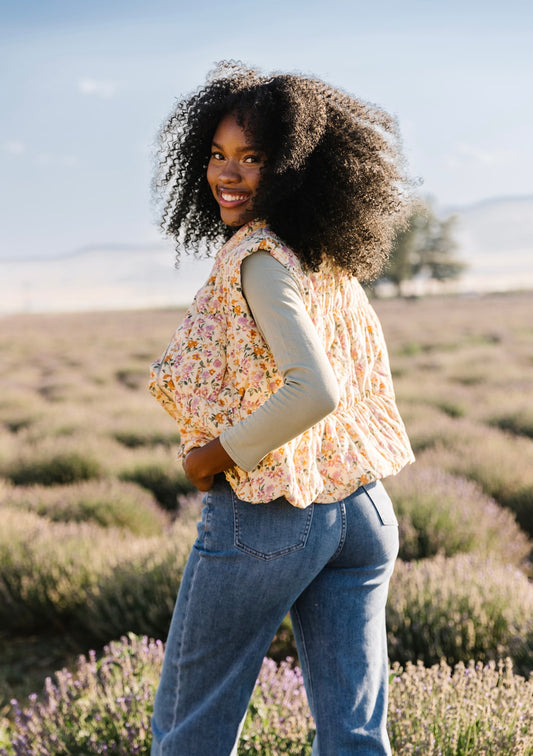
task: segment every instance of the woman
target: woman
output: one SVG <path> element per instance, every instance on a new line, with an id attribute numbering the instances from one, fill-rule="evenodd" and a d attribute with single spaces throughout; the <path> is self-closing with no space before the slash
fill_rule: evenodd
<path id="1" fill-rule="evenodd" d="M 210 277 L 198 294 L 163 358 L 154 364 L 150 390 L 178 422 L 181 438 L 180 454 L 187 477 L 206 494 L 197 538 L 184 573 L 169 634 L 162 676 L 154 705 L 152 754 L 195 756 L 236 754 L 239 730 L 265 653 L 286 612 L 290 611 L 309 701 L 317 730 L 312 753 L 322 756 L 391 754 L 386 729 L 388 671 L 385 623 L 386 592 L 398 549 L 397 523 L 390 500 L 380 481 L 414 459 L 396 406 L 381 326 L 356 278 L 371 278 L 381 269 L 396 224 L 404 217 L 407 193 L 395 123 L 386 113 L 312 78 L 292 75 L 263 76 L 238 64 L 222 64 L 196 93 L 180 101 L 162 130 L 160 167 L 155 186 L 161 195 L 164 229 L 176 238 L 179 252 L 184 246 L 220 245 Z"/>

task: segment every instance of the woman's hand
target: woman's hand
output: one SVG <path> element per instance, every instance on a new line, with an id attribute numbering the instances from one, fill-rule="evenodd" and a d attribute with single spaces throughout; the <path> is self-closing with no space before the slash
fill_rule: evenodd
<path id="1" fill-rule="evenodd" d="M 201 447 L 197 447 L 190 450 L 185 457 L 183 461 L 183 468 L 186 476 L 191 483 L 201 491 L 207 491 L 212 487 L 214 480 L 214 475 L 234 466 L 234 462 L 221 445 L 217 438 Z"/>
<path id="2" fill-rule="evenodd" d="M 214 474 L 206 475 L 202 475 L 199 469 L 201 467 L 202 453 L 202 449 L 205 447 L 197 447 L 189 451 L 183 461 L 183 468 L 186 476 L 191 483 L 202 492 L 208 491 L 212 487 L 214 479 Z"/>

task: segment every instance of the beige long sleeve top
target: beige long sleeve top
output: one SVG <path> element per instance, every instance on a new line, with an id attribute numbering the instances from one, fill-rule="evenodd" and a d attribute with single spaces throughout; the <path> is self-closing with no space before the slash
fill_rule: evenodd
<path id="1" fill-rule="evenodd" d="M 251 471 L 267 454 L 308 429 L 335 409 L 339 400 L 339 392 L 336 378 L 325 351 L 303 302 L 297 282 L 289 270 L 268 252 L 259 250 L 247 257 L 241 264 L 241 281 L 243 292 L 258 328 L 273 354 L 278 369 L 283 378 L 283 385 L 259 408 L 235 425 L 223 431 L 219 438 L 223 447 L 241 469 Z"/>

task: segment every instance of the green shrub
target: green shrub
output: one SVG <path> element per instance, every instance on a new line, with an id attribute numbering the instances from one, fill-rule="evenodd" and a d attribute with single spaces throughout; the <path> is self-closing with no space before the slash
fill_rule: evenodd
<path id="1" fill-rule="evenodd" d="M 448 399 L 445 398 L 440 400 L 436 404 L 437 408 L 441 410 L 446 414 L 452 418 L 458 418 L 463 417 L 466 413 L 465 405 L 461 403 L 448 398 Z"/>
<path id="2" fill-rule="evenodd" d="M 4 506 L 1 510 L 2 526 L 0 530 L 0 625 L 3 631 L 9 633 L 26 633 L 62 631 L 71 623 L 77 609 L 83 601 L 85 593 L 92 582 L 97 582 L 103 569 L 115 561 L 115 554 L 123 545 L 119 533 L 88 524 L 50 523 L 44 518 L 29 512 L 20 512 Z"/>
<path id="3" fill-rule="evenodd" d="M 134 365 L 122 368 L 116 371 L 115 376 L 118 382 L 130 390 L 137 390 L 141 388 L 145 388 L 147 382 L 148 366 L 145 364 L 140 366 Z"/>
<path id="4" fill-rule="evenodd" d="M 113 433 L 113 437 L 120 443 L 129 448 L 135 448 L 143 446 L 154 446 L 161 445 L 169 447 L 176 447 L 179 442 L 179 433 L 175 432 L 166 432 L 137 427 L 133 428 L 120 430 Z"/>
<path id="5" fill-rule="evenodd" d="M 174 449 L 174 458 L 176 448 L 179 442 L 179 433 L 176 423 L 157 403 L 143 385 L 139 390 L 123 392 L 116 397 L 111 391 L 102 403 L 103 416 L 99 422 L 98 431 L 101 435 L 106 435 L 117 440 L 122 445 L 132 449 L 143 446 L 148 447 L 161 446 Z M 144 384 L 148 381 L 148 370 L 145 365 Z"/>
<path id="6" fill-rule="evenodd" d="M 4 424 L 11 432 L 15 433 L 31 424 L 40 418 L 47 408 L 46 402 L 36 394 L 30 394 L 25 392 L 22 396 L 20 390 L 14 389 L 12 375 L 7 370 L 7 376 L 10 380 L 2 380 L 1 374 L 2 370 L 0 367 L 0 385 L 3 389 L 0 393 L 0 424 Z M 9 353 L 9 347 L 7 345 L 2 352 L 3 357 L 2 364 Z"/>
<path id="7" fill-rule="evenodd" d="M 470 555 L 460 555 L 448 559 L 441 556 L 415 563 L 398 562 L 392 578 L 387 609 L 387 619 L 390 658 L 401 663 L 420 660 L 429 665 L 444 659 L 451 664 L 475 658 L 483 662 L 503 656 L 510 656 L 519 672 L 527 674 L 533 667 L 533 587 L 524 574 L 512 567 Z"/>
<path id="8" fill-rule="evenodd" d="M 486 494 L 493 497 L 499 504 L 510 509 L 515 513 L 518 524 L 529 536 L 533 536 L 533 442 L 528 438 L 512 436 L 494 428 L 457 421 L 455 438 L 447 440 L 445 445 L 437 445 L 432 449 L 427 449 L 419 458 L 424 464 L 441 468 L 456 475 L 468 478 L 478 483 Z"/>
<path id="9" fill-rule="evenodd" d="M 80 387 L 75 376 L 63 375 L 53 368 L 49 374 L 42 378 L 37 388 L 39 395 L 49 403 L 65 403 L 69 400 L 73 400 L 76 395 L 79 394 Z"/>
<path id="10" fill-rule="evenodd" d="M 521 373 L 517 369 L 519 360 L 518 355 L 512 355 L 504 344 L 487 341 L 484 345 L 481 341 L 477 345 L 473 343 L 466 345 L 461 354 L 447 365 L 446 376 L 452 385 L 456 384 L 470 390 L 472 395 L 490 386 L 495 387 L 511 383 Z M 490 365 L 498 365 L 498 370 L 490 369 Z"/>
<path id="11" fill-rule="evenodd" d="M 104 753 L 114 756 L 148 756 L 151 743 L 150 721 L 153 699 L 163 660 L 163 644 L 129 634 L 129 638 L 108 644 L 99 660 L 93 652 L 81 657 L 73 674 L 64 669 L 48 679 L 42 696 L 31 695 L 26 705 L 14 702 L 14 721 L 6 724 L 0 742 L 2 756 L 31 756 L 49 754 L 56 756 L 87 756 Z M 485 666 L 471 662 L 467 666 L 460 664 L 453 670 L 444 663 L 428 669 L 420 665 L 407 664 L 404 671 L 397 664 L 392 670 L 389 699 L 389 729 L 394 756 L 436 755 L 445 756 L 525 756 L 533 752 L 533 725 L 530 714 L 533 703 L 533 682 L 514 675 L 510 661 Z M 239 755 L 280 756 L 284 754 L 310 756 L 314 724 L 309 712 L 300 670 L 285 662 L 278 666 L 271 660 L 265 660 L 253 693 L 238 749 Z"/>
<path id="12" fill-rule="evenodd" d="M 83 605 L 77 608 L 76 621 L 80 628 L 90 628 L 88 637 L 93 642 L 104 642 L 110 637 L 115 637 L 127 631 L 159 637 L 166 637 L 183 571 L 195 534 L 194 523 L 177 520 L 165 537 L 158 540 L 151 549 L 141 549 L 116 563 L 112 569 L 101 574 L 98 583 L 93 583 L 85 593 Z"/>
<path id="13" fill-rule="evenodd" d="M 102 642 L 113 635 L 135 629 L 166 634 L 181 574 L 194 534 L 193 516 L 181 518 L 164 536 L 147 538 L 135 537 L 125 531 L 83 523 L 52 523 L 33 513 L 16 511 L 4 506 L 1 511 L 3 526 L 0 533 L 0 625 L 6 633 L 30 633 L 68 630 L 93 642 Z"/>
<path id="14" fill-rule="evenodd" d="M 489 419 L 490 424 L 503 430 L 518 435 L 522 435 L 533 439 L 533 412 L 530 406 L 519 410 L 496 414 Z"/>
<path id="15" fill-rule="evenodd" d="M 54 446 L 65 450 L 69 445 L 74 449 L 80 447 L 83 453 L 87 451 L 94 452 L 94 443 L 87 443 L 90 428 L 90 441 L 98 435 L 99 418 L 95 413 L 95 406 L 88 402 L 80 405 L 76 404 L 69 404 L 60 408 L 50 407 L 26 429 L 20 439 L 21 443 L 33 445 L 37 450 L 43 447 L 50 449 Z"/>
<path id="16" fill-rule="evenodd" d="M 12 433 L 16 433 L 29 427 L 39 418 L 36 415 L 24 408 L 15 407 L 8 412 L 2 411 L 0 415 L 0 422 Z"/>
<path id="17" fill-rule="evenodd" d="M 64 449 L 40 449 L 36 447 L 29 449 L 23 454 L 6 465 L 3 471 L 4 476 L 17 485 L 63 485 L 98 477 L 101 472 L 101 465 L 97 459 L 79 451 Z"/>
<path id="18" fill-rule="evenodd" d="M 151 491 L 161 506 L 170 511 L 176 510 L 179 496 L 196 490 L 188 480 L 180 466 L 175 462 L 170 466 L 155 459 L 151 462 L 137 464 L 119 473 L 119 478 L 124 481 L 131 481 Z"/>
<path id="19" fill-rule="evenodd" d="M 449 556 L 462 552 L 475 552 L 485 557 L 496 556 L 503 562 L 519 565 L 525 563 L 531 551 L 532 545 L 517 525 L 513 514 L 497 505 L 495 501 L 486 496 L 477 485 L 472 482 L 420 464 L 416 464 L 403 470 L 399 475 L 387 479 L 386 486 L 395 506 L 400 526 L 400 558 L 407 560 L 426 558 L 440 553 Z"/>
<path id="20" fill-rule="evenodd" d="M 92 522 L 105 527 L 123 527 L 135 534 L 148 536 L 161 534 L 169 519 L 157 504 L 153 496 L 144 489 L 134 484 L 110 480 L 104 481 L 97 480 L 63 486 L 45 487 L 41 486 L 23 487 L 14 487 L 5 493 L 3 499 L 4 503 L 20 510 L 32 511 L 54 522 Z"/>

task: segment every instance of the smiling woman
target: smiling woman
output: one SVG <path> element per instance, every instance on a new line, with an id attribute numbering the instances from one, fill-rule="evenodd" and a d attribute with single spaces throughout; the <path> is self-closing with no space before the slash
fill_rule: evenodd
<path id="1" fill-rule="evenodd" d="M 266 158 L 265 153 L 253 143 L 253 136 L 240 125 L 235 114 L 230 113 L 221 120 L 213 137 L 211 155 L 207 170 L 207 179 L 214 196 L 220 207 L 221 220 L 230 227 L 238 227 L 255 217 L 254 201 L 261 178 L 261 174 Z"/>
<path id="2" fill-rule="evenodd" d="M 179 100 L 160 133 L 160 148 L 154 184 L 155 201 L 160 205 L 163 231 L 175 239 L 177 256 L 200 247 L 214 253 L 236 228 L 221 217 L 220 197 L 205 179 L 206 173 L 219 160 L 226 166 L 228 155 L 212 146 L 217 130 L 234 118 L 231 140 L 238 139 L 233 146 L 253 151 L 231 156 L 230 172 L 238 165 L 243 169 L 242 180 L 234 175 L 219 183 L 224 188 L 245 190 L 244 165 L 254 173 L 257 159 L 261 161 L 261 180 L 254 184 L 254 216 L 268 219 L 270 228 L 289 244 L 306 267 L 317 272 L 325 254 L 344 269 L 362 279 L 373 279 L 381 270 L 397 226 L 407 215 L 411 191 L 401 152 L 401 141 L 395 119 L 377 106 L 363 102 L 317 79 L 289 74 L 264 75 L 234 63 L 223 63 L 209 76 L 206 85 L 188 97 Z"/>
<path id="3" fill-rule="evenodd" d="M 179 245 L 226 240 L 217 253 L 209 279 L 199 291 L 163 357 L 154 363 L 150 390 L 178 423 L 183 468 L 190 481 L 206 494 L 198 534 L 183 577 L 169 633 L 160 684 L 154 702 L 152 755 L 236 755 L 240 729 L 264 656 L 279 625 L 290 610 L 309 701 L 317 728 L 313 755 L 391 756 L 386 726 L 388 680 L 385 617 L 388 586 L 398 548 L 398 527 L 392 504 L 380 481 L 414 459 L 395 401 L 387 355 L 379 321 L 354 274 L 367 277 L 380 268 L 407 196 L 395 124 L 387 114 L 313 78 L 282 74 L 266 77 L 233 63 L 222 66 L 197 93 L 180 101 L 163 130 L 157 186 L 162 193 L 164 226 Z"/>

